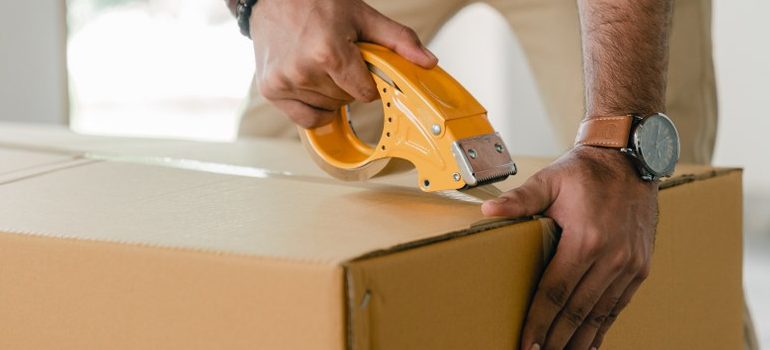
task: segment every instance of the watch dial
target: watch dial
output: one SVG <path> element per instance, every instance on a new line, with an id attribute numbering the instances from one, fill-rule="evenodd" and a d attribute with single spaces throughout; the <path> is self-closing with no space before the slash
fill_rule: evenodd
<path id="1" fill-rule="evenodd" d="M 637 144 L 642 160 L 651 172 L 657 176 L 667 176 L 672 172 L 679 156 L 679 142 L 677 132 L 673 124 L 667 117 L 658 114 L 645 118 L 639 126 L 637 133 Z"/>

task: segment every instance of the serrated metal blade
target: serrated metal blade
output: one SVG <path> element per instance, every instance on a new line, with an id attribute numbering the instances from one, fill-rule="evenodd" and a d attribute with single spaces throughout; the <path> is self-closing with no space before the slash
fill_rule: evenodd
<path id="1" fill-rule="evenodd" d="M 462 178 L 468 186 L 472 187 L 485 185 L 501 181 L 512 175 L 516 174 L 517 170 L 516 166 L 506 148 L 502 139 L 498 133 L 491 133 L 462 139 L 455 141 L 452 145 L 452 154 L 459 168 L 459 172 Z"/>

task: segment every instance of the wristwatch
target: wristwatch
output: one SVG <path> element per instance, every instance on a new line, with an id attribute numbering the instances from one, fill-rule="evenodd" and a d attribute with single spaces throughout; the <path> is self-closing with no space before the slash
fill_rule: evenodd
<path id="1" fill-rule="evenodd" d="M 649 181 L 655 181 L 672 175 L 680 154 L 680 143 L 677 129 L 669 117 L 662 113 L 658 113 L 647 116 L 633 115 L 586 118 L 581 124 L 574 144 L 618 149 L 629 156 L 639 171 L 642 179 Z"/>
<path id="2" fill-rule="evenodd" d="M 257 2 L 257 0 L 238 0 L 236 6 L 235 13 L 236 17 L 241 33 L 245 36 L 250 38 L 250 18 L 252 9 Z"/>

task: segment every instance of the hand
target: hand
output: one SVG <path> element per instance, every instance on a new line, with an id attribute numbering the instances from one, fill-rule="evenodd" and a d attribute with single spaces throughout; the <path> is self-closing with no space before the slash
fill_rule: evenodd
<path id="1" fill-rule="evenodd" d="M 379 98 L 375 84 L 355 42 L 361 41 L 372 42 L 389 48 L 412 62 L 425 68 L 431 68 L 437 64 L 437 58 L 424 47 L 413 30 L 397 23 L 381 14 L 361 0 L 259 0 L 252 11 L 250 22 L 257 68 L 256 80 L 262 95 L 272 102 L 296 123 L 305 128 L 315 127 L 326 124 L 334 118 L 340 108 L 354 100 L 370 102 Z"/>
<path id="2" fill-rule="evenodd" d="M 600 346 L 606 332 L 649 273 L 657 219 L 657 183 L 642 181 L 626 156 L 616 150 L 578 146 L 548 167 L 535 174 L 523 185 L 483 204 L 482 211 L 486 216 L 525 216 L 543 213 L 556 221 L 563 232 L 554 257 L 546 269 L 531 304 L 522 334 L 521 349 L 592 349 Z"/>

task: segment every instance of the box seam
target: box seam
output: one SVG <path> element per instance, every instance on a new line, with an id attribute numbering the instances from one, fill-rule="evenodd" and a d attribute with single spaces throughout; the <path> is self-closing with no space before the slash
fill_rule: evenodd
<path id="1" fill-rule="evenodd" d="M 14 171 L 0 175 L 0 186 L 6 185 L 31 179 L 36 178 L 71 169 L 102 162 L 95 160 L 88 160 L 81 158 L 74 158 L 64 161 L 53 162 Z"/>

